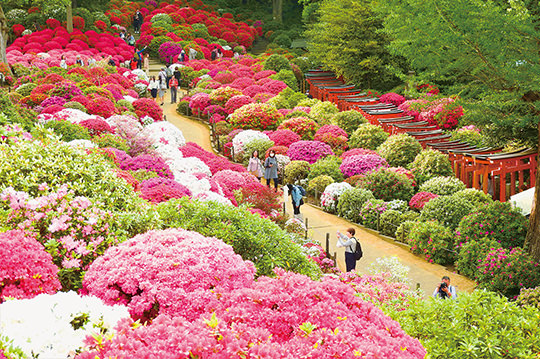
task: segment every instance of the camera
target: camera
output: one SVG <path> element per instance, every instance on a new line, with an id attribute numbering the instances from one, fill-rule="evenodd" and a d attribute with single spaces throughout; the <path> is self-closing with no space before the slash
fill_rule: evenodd
<path id="1" fill-rule="evenodd" d="M 448 287 L 447 283 L 443 282 L 441 282 L 440 286 L 440 290 L 444 289 Z"/>
<path id="2" fill-rule="evenodd" d="M 447 283 L 443 282 L 442 282 L 439 287 L 439 291 L 438 292 L 440 297 L 444 299 L 448 297 L 448 295 L 445 290 L 448 286 Z"/>

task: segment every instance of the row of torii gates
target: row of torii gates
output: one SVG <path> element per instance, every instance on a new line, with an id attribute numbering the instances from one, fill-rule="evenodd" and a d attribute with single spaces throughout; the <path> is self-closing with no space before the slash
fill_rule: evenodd
<path id="1" fill-rule="evenodd" d="M 440 129 L 423 121 L 416 120 L 411 116 L 404 116 L 402 111 L 392 104 L 381 103 L 377 97 L 370 96 L 353 85 L 346 85 L 342 79 L 338 78 L 331 72 L 320 70 L 311 70 L 306 75 L 310 93 L 313 97 L 323 101 L 330 101 L 337 105 L 340 111 L 356 110 L 362 113 L 369 123 L 380 126 L 389 134 L 405 133 L 417 139 L 424 148 L 432 148 L 448 155 L 450 161 L 456 177 L 465 183 L 468 188 L 476 188 L 492 195 L 494 199 L 502 201 L 508 200 L 510 196 L 535 186 L 535 178 L 537 166 L 537 152 L 529 148 L 523 148 L 510 152 L 502 152 L 501 148 L 484 147 L 478 148 L 467 143 L 450 139 L 450 135 L 445 133 Z"/>

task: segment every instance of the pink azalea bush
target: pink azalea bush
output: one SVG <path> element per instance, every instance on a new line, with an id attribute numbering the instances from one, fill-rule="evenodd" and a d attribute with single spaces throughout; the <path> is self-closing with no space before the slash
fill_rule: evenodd
<path id="1" fill-rule="evenodd" d="M 32 298 L 41 293 L 53 294 L 60 290 L 61 286 L 58 278 L 58 268 L 54 265 L 51 255 L 45 251 L 45 248 L 34 238 L 34 234 L 20 230 L 10 230 L 0 234 L 0 273 L 0 303 L 9 297 L 19 299 Z"/>
<path id="2" fill-rule="evenodd" d="M 365 155 L 354 155 L 346 157 L 343 161 L 340 166 L 341 171 L 345 177 L 349 177 L 357 175 L 361 175 L 365 174 L 370 171 L 383 167 L 387 167 L 388 165 L 385 159 L 378 155 L 367 154 Z"/>
<path id="3" fill-rule="evenodd" d="M 283 146 L 288 147 L 292 144 L 301 140 L 301 137 L 296 133 L 290 130 L 276 130 L 268 135 L 271 141 L 272 140 L 275 144 L 275 146 Z"/>
<path id="4" fill-rule="evenodd" d="M 234 128 L 249 129 L 258 129 L 262 130 L 269 129 L 275 129 L 281 121 L 283 117 L 274 106 L 262 103 L 253 103 L 251 104 L 247 104 L 236 110 L 229 116 L 228 121 Z"/>
<path id="5" fill-rule="evenodd" d="M 253 103 L 253 99 L 251 97 L 243 95 L 237 95 L 232 97 L 227 101 L 225 105 L 225 109 L 228 113 L 232 113 L 237 109 L 243 106 L 248 104 Z"/>
<path id="6" fill-rule="evenodd" d="M 343 159 L 344 159 L 350 156 L 359 155 L 378 155 L 378 153 L 374 150 L 359 148 L 353 148 L 342 153 L 340 157 Z"/>
<path id="7" fill-rule="evenodd" d="M 430 201 L 431 199 L 439 197 L 438 195 L 430 192 L 418 192 L 413 196 L 409 202 L 409 206 L 414 209 L 421 211 L 426 203 Z"/>
<path id="8" fill-rule="evenodd" d="M 390 92 L 385 94 L 384 94 L 379 97 L 379 101 L 383 103 L 393 104 L 396 106 L 402 105 L 401 104 L 406 101 L 405 97 L 402 96 L 396 93 Z"/>
<path id="9" fill-rule="evenodd" d="M 169 178 L 173 178 L 173 175 L 169 167 L 162 158 L 154 155 L 146 155 L 145 154 L 134 157 L 127 156 L 120 158 L 117 157 L 117 162 L 119 166 L 122 170 L 136 171 L 142 169 L 154 172 L 161 177 Z"/>
<path id="10" fill-rule="evenodd" d="M 295 117 L 284 121 L 279 125 L 278 130 L 283 130 L 287 129 L 292 131 L 296 133 L 304 140 L 308 140 L 312 139 L 318 127 L 317 123 L 313 120 L 306 117 Z"/>
<path id="11" fill-rule="evenodd" d="M 92 359 L 96 357 L 116 357 L 145 358 L 159 353 L 160 357 L 196 357 L 215 358 L 262 357 L 267 358 L 302 357 L 339 358 L 350 359 L 358 357 L 359 353 L 369 353 L 370 357 L 391 358 L 425 358 L 426 352 L 419 341 L 408 336 L 396 322 L 387 317 L 372 304 L 364 301 L 357 297 L 352 287 L 335 279 L 326 277 L 319 281 L 314 281 L 303 275 L 276 270 L 276 278 L 261 277 L 249 287 L 219 294 L 212 304 L 212 312 L 208 311 L 190 322 L 181 317 L 172 318 L 163 314 L 146 326 L 134 325 L 132 320 L 121 321 L 117 329 L 117 334 L 112 340 L 99 342 L 89 337 L 90 350 L 77 357 L 81 359 Z"/>
<path id="12" fill-rule="evenodd" d="M 333 150 L 345 150 L 347 146 L 348 136 L 346 132 L 337 125 L 325 125 L 318 129 L 314 136 L 314 140 L 319 141 L 326 143 L 331 146 Z"/>
<path id="13" fill-rule="evenodd" d="M 167 201 L 172 198 L 180 198 L 186 196 L 190 197 L 192 194 L 190 190 L 185 186 L 169 178 L 157 177 L 141 181 L 141 198 L 153 203 L 159 203 Z"/>
<path id="14" fill-rule="evenodd" d="M 306 161 L 311 164 L 315 163 L 319 159 L 327 156 L 334 155 L 331 147 L 325 143 L 318 141 L 299 141 L 290 145 L 287 154 L 290 159 L 294 161 Z"/>
<path id="15" fill-rule="evenodd" d="M 85 290 L 110 304 L 122 303 L 128 307 L 132 317 L 147 320 L 154 318 L 159 314 L 165 314 L 183 317 L 192 321 L 211 309 L 215 300 L 215 293 L 226 292 L 248 286 L 252 283 L 255 272 L 254 264 L 245 261 L 233 251 L 232 247 L 217 239 L 205 237 L 197 233 L 179 229 L 168 229 L 159 231 L 151 231 L 137 236 L 117 246 L 111 248 L 90 267 L 85 276 L 83 284 Z"/>

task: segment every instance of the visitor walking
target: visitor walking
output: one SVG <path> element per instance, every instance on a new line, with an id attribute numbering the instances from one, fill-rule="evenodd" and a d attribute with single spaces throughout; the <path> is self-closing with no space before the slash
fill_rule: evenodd
<path id="1" fill-rule="evenodd" d="M 263 171 L 262 164 L 259 157 L 258 152 L 256 149 L 255 151 L 253 151 L 248 163 L 247 170 L 253 175 L 258 178 L 259 182 L 260 181 L 263 175 Z"/>
<path id="2" fill-rule="evenodd" d="M 178 82 L 174 76 L 170 78 L 168 83 L 171 93 L 171 104 L 176 103 L 177 101 L 177 94 Z"/>
<path id="3" fill-rule="evenodd" d="M 278 168 L 277 159 L 275 158 L 275 154 L 274 150 L 271 150 L 268 157 L 266 159 L 264 163 L 265 172 L 264 173 L 264 177 L 266 180 L 267 186 L 270 187 L 271 180 L 273 180 L 276 191 L 277 191 L 278 185 Z"/>
<path id="4" fill-rule="evenodd" d="M 189 55 L 189 60 L 192 61 L 190 60 L 195 60 L 198 52 L 194 48 L 190 48 L 188 53 Z"/>
<path id="5" fill-rule="evenodd" d="M 157 98 L 157 96 L 159 88 L 159 83 L 156 78 L 155 76 L 152 76 L 149 82 L 148 88 L 150 91 L 152 97 L 155 101 Z"/>
<path id="6" fill-rule="evenodd" d="M 182 49 L 179 57 L 180 61 L 181 62 L 185 62 L 186 57 L 186 53 L 185 53 L 184 49 Z"/>
<path id="7" fill-rule="evenodd" d="M 145 72 L 148 77 L 149 74 L 149 55 L 148 53 L 144 53 L 143 58 L 143 67 Z"/>
<path id="8" fill-rule="evenodd" d="M 447 276 L 443 276 L 441 282 L 437 286 L 434 291 L 432 295 L 434 298 L 448 299 L 448 298 L 453 300 L 457 299 L 457 294 L 456 290 L 454 286 L 450 285 L 450 278 Z"/>
<path id="9" fill-rule="evenodd" d="M 211 53 L 211 59 L 212 61 L 216 60 L 217 56 L 217 50 L 218 49 L 214 48 Z"/>
<path id="10" fill-rule="evenodd" d="M 173 76 L 173 73 L 169 66 L 165 67 L 165 71 L 167 84 L 167 88 L 169 88 L 169 84 L 170 80 Z"/>
<path id="11" fill-rule="evenodd" d="M 306 193 L 304 188 L 302 186 L 298 185 L 288 185 L 288 189 L 291 196 L 293 209 L 293 213 L 295 217 L 296 218 L 302 220 L 300 210 L 300 206 L 304 204 L 303 197 Z"/>
<path id="12" fill-rule="evenodd" d="M 173 71 L 173 76 L 174 76 L 178 83 L 178 87 L 181 87 L 181 73 L 179 69 L 179 66 L 176 66 L 174 72 Z"/>
<path id="13" fill-rule="evenodd" d="M 143 19 L 142 13 L 141 13 L 138 9 L 133 18 L 133 25 L 134 31 L 135 33 L 139 33 L 142 25 Z"/>
<path id="14" fill-rule="evenodd" d="M 159 83 L 158 96 L 160 104 L 161 105 L 165 104 L 164 103 L 164 98 L 167 87 L 167 76 L 165 71 L 165 67 L 162 67 L 158 75 L 158 81 Z"/>
<path id="15" fill-rule="evenodd" d="M 355 228 L 348 228 L 344 234 L 338 231 L 337 236 L 338 241 L 336 245 L 338 247 L 345 247 L 345 255 L 346 271 L 348 272 L 356 269 L 356 263 L 357 259 L 355 257 L 355 252 L 357 248 L 360 244 L 358 240 L 354 237 L 355 235 Z M 359 247 L 361 252 L 361 247 Z"/>

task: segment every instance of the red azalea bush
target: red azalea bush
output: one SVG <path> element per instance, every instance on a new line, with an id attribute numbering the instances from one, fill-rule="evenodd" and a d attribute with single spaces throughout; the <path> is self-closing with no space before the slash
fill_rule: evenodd
<path id="1" fill-rule="evenodd" d="M 45 248 L 35 238 L 33 234 L 20 230 L 11 230 L 0 234 L 0 273 L 0 303 L 9 297 L 20 299 L 31 298 L 42 293 L 53 294 L 60 290 L 61 286 L 58 278 L 58 269 L 54 264 L 51 255 L 45 251 Z"/>
<path id="2" fill-rule="evenodd" d="M 274 151 L 276 155 L 282 155 L 286 156 L 287 155 L 288 147 L 282 146 L 271 146 L 265 153 L 264 159 L 265 158 L 269 157 L 270 151 Z"/>
<path id="3" fill-rule="evenodd" d="M 277 130 L 269 134 L 269 138 L 275 143 L 275 146 L 283 146 L 288 147 L 292 144 L 301 140 L 301 136 L 296 133 L 290 130 Z"/>
<path id="4" fill-rule="evenodd" d="M 411 338 L 401 329 L 400 325 L 383 314 L 381 310 L 357 297 L 354 288 L 333 278 L 325 277 L 320 281 L 314 281 L 305 276 L 277 269 L 275 278 L 261 277 L 249 287 L 225 293 L 219 291 L 212 303 L 212 313 L 206 312 L 190 322 L 181 317 L 172 318 L 163 314 L 145 326 L 133 324 L 133 320 L 121 321 L 113 338 L 105 341 L 89 338 L 91 349 L 77 357 L 81 359 L 93 359 L 97 357 L 128 357 L 136 359 L 150 357 L 158 353 L 162 357 L 183 357 L 203 357 L 236 358 L 240 356 L 273 358 L 298 357 L 309 357 L 354 359 L 361 353 L 370 353 L 371 357 L 408 359 L 425 357 L 426 352 L 418 340 Z M 206 308 L 211 306 L 201 300 L 207 297 L 192 295 L 196 301 L 191 307 L 199 303 Z"/>
<path id="5" fill-rule="evenodd" d="M 347 146 L 348 136 L 346 132 L 337 125 L 325 125 L 318 129 L 314 136 L 314 140 L 320 141 L 326 143 L 331 146 L 333 150 L 345 150 Z"/>
<path id="6" fill-rule="evenodd" d="M 402 96 L 396 93 L 389 92 L 389 93 L 384 94 L 379 97 L 379 101 L 383 103 L 393 104 L 396 106 L 402 105 L 401 104 L 406 101 L 405 97 Z"/>
<path id="7" fill-rule="evenodd" d="M 155 172 L 158 176 L 168 178 L 174 178 L 174 177 L 169 167 L 161 157 L 150 155 L 145 154 L 130 158 L 132 157 L 127 157 L 120 161 L 119 166 L 122 170 L 136 171 L 142 169 Z M 117 156 L 117 161 L 119 160 Z"/>
<path id="8" fill-rule="evenodd" d="M 234 128 L 249 129 L 257 129 L 261 130 L 270 129 L 275 129 L 281 121 L 283 117 L 274 106 L 262 103 L 254 103 L 245 105 L 235 111 L 229 116 L 228 121 Z"/>
<path id="9" fill-rule="evenodd" d="M 88 113 L 106 118 L 112 116 L 118 112 L 113 102 L 109 99 L 102 96 L 96 95 L 92 100 L 91 98 L 86 107 Z"/>
<path id="10" fill-rule="evenodd" d="M 289 148 L 287 152 L 288 157 L 293 161 L 306 161 L 311 164 L 315 163 L 319 159 L 327 156 L 334 155 L 334 153 L 329 145 L 319 141 L 299 141 L 292 144 Z"/>
<path id="11" fill-rule="evenodd" d="M 134 319 L 150 320 L 161 314 L 184 317 L 189 320 L 194 320 L 211 309 L 215 301 L 215 292 L 226 292 L 251 285 L 256 271 L 254 265 L 235 254 L 232 247 L 217 239 L 205 237 L 198 233 L 179 229 L 169 229 L 158 231 L 151 231 L 136 236 L 129 240 L 107 250 L 104 255 L 97 259 L 86 273 L 83 284 L 84 289 L 89 293 L 112 305 L 119 303 L 126 305 Z"/>
<path id="12" fill-rule="evenodd" d="M 155 121 L 162 121 L 163 115 L 163 111 L 161 107 L 157 103 L 151 99 L 147 98 L 142 98 L 135 100 L 132 104 L 135 110 L 135 112 L 139 118 L 143 118 L 145 116 L 149 116 Z"/>
<path id="13" fill-rule="evenodd" d="M 190 197 L 192 194 L 188 188 L 172 179 L 161 177 L 155 177 L 147 180 L 143 180 L 141 184 L 141 198 L 153 203 L 159 203 L 167 201 L 172 198 Z"/>
<path id="14" fill-rule="evenodd" d="M 258 182 L 252 181 L 243 186 L 240 189 L 241 196 L 238 197 L 238 203 L 241 204 L 243 203 L 248 204 L 254 208 L 262 211 L 268 216 L 272 215 L 272 211 L 278 211 L 281 207 L 280 195 L 275 191 L 273 189 Z"/>
<path id="15" fill-rule="evenodd" d="M 291 118 L 282 122 L 279 126 L 277 130 L 283 130 L 287 129 L 292 131 L 296 133 L 304 140 L 308 140 L 312 139 L 318 127 L 317 123 L 313 120 L 306 117 L 298 117 L 294 118 Z"/>
<path id="16" fill-rule="evenodd" d="M 378 155 L 378 153 L 374 150 L 359 148 L 353 148 L 342 153 L 340 157 L 343 159 L 344 159 L 350 156 L 359 155 Z"/>
<path id="17" fill-rule="evenodd" d="M 409 206 L 414 209 L 421 211 L 426 203 L 430 201 L 431 199 L 439 197 L 438 195 L 430 192 L 418 192 L 413 196 L 409 202 Z"/>
<path id="18" fill-rule="evenodd" d="M 88 131 L 92 137 L 97 136 L 99 136 L 105 133 L 115 133 L 115 131 L 106 121 L 96 118 L 89 118 L 91 119 L 84 120 L 79 123 L 82 126 L 88 129 Z"/>

